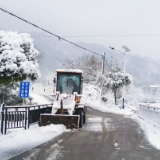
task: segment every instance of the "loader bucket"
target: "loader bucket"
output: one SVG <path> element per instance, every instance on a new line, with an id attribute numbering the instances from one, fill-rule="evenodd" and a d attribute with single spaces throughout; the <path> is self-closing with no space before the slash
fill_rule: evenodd
<path id="1" fill-rule="evenodd" d="M 40 119 L 39 126 L 45 126 L 51 124 L 64 124 L 62 125 L 66 126 L 67 129 L 71 129 L 75 128 L 78 129 L 79 127 L 79 115 L 69 115 L 55 114 L 57 115 L 49 114 L 41 114 Z"/>

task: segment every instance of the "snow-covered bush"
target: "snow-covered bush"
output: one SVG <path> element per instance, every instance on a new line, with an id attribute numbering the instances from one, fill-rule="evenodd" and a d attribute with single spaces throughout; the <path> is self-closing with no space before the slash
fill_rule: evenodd
<path id="1" fill-rule="evenodd" d="M 39 53 L 35 48 L 33 43 L 33 39 L 31 39 L 30 35 L 26 33 L 20 33 L 9 31 L 0 31 L 0 84 L 9 84 L 12 80 L 12 82 L 16 82 L 24 80 L 27 78 L 29 78 L 34 81 L 35 80 L 40 76 L 39 67 L 36 57 L 37 57 Z"/>

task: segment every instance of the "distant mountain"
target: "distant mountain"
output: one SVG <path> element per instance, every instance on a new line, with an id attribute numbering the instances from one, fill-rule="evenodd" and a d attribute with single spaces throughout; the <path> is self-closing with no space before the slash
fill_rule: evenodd
<path id="1" fill-rule="evenodd" d="M 52 37 L 47 34 L 40 32 L 41 33 L 35 32 L 31 33 L 30 33 L 32 37 L 34 40 L 35 47 L 40 51 L 40 55 L 38 58 L 40 65 L 40 69 L 42 74 L 42 78 L 40 79 L 45 79 L 46 77 L 49 73 L 54 75 L 56 69 L 59 68 L 64 68 L 62 60 L 68 58 L 66 57 L 74 59 L 82 55 L 87 55 L 91 54 L 84 50 L 70 44 L 66 42 L 59 40 L 58 38 Z M 133 75 L 133 79 L 135 84 L 141 86 L 149 85 L 150 84 L 160 84 L 160 63 L 155 61 L 150 58 L 146 57 L 142 57 L 135 55 L 130 55 L 128 52 L 127 57 L 127 63 L 126 72 L 128 72 Z M 103 45 L 90 43 L 76 42 L 80 45 L 87 48 L 100 54 L 106 53 L 106 58 L 107 62 L 111 61 L 111 59 L 113 59 L 119 64 L 123 67 L 123 55 L 116 52 L 111 51 L 111 50 Z M 102 57 L 98 56 L 96 56 L 100 58 Z"/>

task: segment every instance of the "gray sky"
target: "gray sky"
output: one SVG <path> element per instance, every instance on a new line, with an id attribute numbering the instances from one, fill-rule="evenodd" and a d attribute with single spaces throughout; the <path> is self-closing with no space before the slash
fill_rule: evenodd
<path id="1" fill-rule="evenodd" d="M 52 32 L 61 36 L 94 35 L 137 35 L 135 36 L 117 36 L 85 37 L 67 37 L 65 38 L 71 41 L 76 42 L 82 41 L 80 42 L 99 43 L 105 45 L 106 47 L 113 46 L 118 50 L 123 51 L 122 46 L 125 45 L 132 50 L 127 54 L 137 54 L 143 56 L 147 56 L 151 57 L 155 59 L 160 59 L 160 19 L 159 21 L 160 13 L 160 0 L 24 0 L 0 0 L 0 7 L 1 7 L 22 17 Z M 41 31 L 7 14 L 0 11 L 0 29 L 11 30 L 16 30 L 24 32 L 29 32 L 34 31 L 38 32 Z M 137 36 L 139 35 L 156 35 L 154 36 Z"/>

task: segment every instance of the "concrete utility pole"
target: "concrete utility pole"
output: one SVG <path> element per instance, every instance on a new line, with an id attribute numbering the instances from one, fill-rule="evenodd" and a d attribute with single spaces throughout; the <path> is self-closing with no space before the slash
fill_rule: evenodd
<path id="1" fill-rule="evenodd" d="M 105 52 L 103 52 L 102 59 L 102 75 L 104 75 L 105 65 Z M 101 97 L 103 94 L 103 84 L 101 84 Z"/>
<path id="2" fill-rule="evenodd" d="M 104 75 L 105 63 L 105 51 L 102 56 L 102 75 Z"/>
<path id="3" fill-rule="evenodd" d="M 126 71 L 126 52 L 129 52 L 131 50 L 125 46 L 121 47 L 125 50 L 124 57 L 124 75 Z M 124 97 L 125 85 L 123 85 L 122 96 L 122 109 L 124 109 Z"/>

